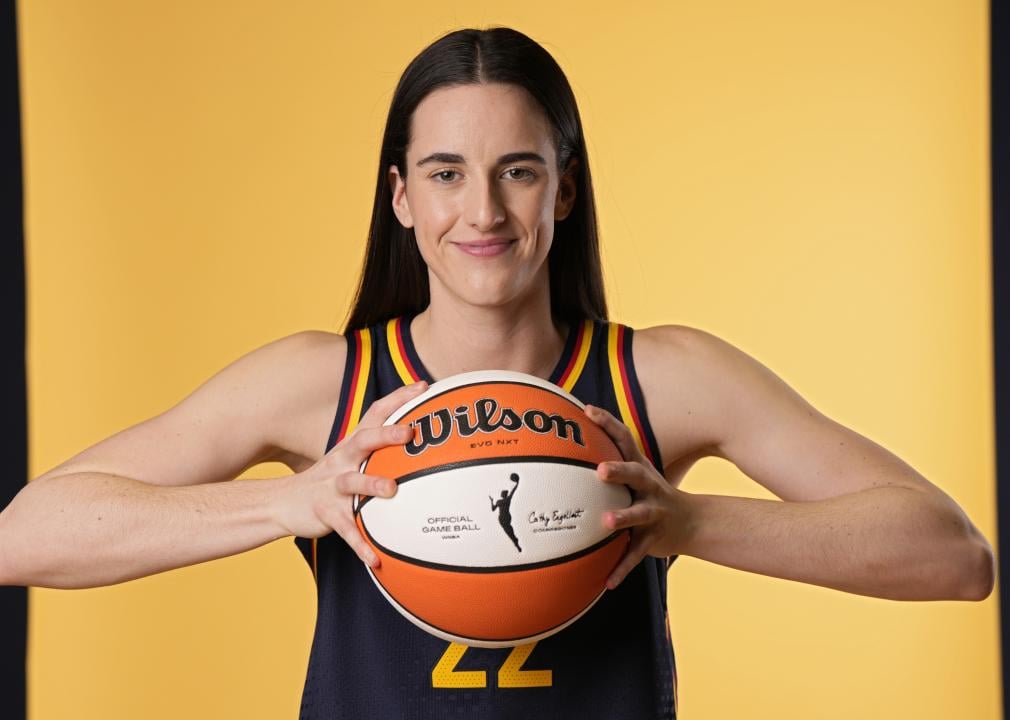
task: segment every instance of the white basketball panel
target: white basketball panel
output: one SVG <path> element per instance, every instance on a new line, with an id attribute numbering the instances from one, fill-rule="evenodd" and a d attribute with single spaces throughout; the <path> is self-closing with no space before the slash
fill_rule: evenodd
<path id="1" fill-rule="evenodd" d="M 401 483 L 394 498 L 372 497 L 360 507 L 365 528 L 375 542 L 389 551 L 415 560 L 457 567 L 502 567 L 554 560 L 587 549 L 614 533 L 601 522 L 605 511 L 624 508 L 632 502 L 626 486 L 606 484 L 598 478 L 594 468 L 562 463 L 505 461 L 439 471 Z M 501 492 L 512 493 L 506 519 L 519 543 L 518 549 L 502 524 Z M 512 472 L 519 476 L 518 486 L 509 479 Z"/>

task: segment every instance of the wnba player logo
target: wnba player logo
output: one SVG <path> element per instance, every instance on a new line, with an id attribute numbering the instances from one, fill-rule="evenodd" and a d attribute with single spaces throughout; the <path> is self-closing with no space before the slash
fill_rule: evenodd
<path id="1" fill-rule="evenodd" d="M 516 473 L 511 473 L 510 480 L 516 484 L 511 491 L 502 490 L 500 500 L 496 501 L 489 496 L 489 500 L 491 500 L 491 511 L 498 509 L 499 513 L 498 521 L 505 532 L 514 544 L 519 552 L 523 552 L 521 548 L 512 526 L 512 520 L 510 512 L 510 506 L 514 493 L 518 487 L 519 477 Z"/>

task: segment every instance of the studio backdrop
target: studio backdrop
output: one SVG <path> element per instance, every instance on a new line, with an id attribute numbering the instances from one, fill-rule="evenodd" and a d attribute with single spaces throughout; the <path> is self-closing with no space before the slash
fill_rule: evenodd
<path id="1" fill-rule="evenodd" d="M 162 2 L 23 0 L 17 4 L 24 156 L 30 473 L 33 478 L 86 447 L 174 405 L 225 364 L 271 340 L 304 329 L 339 331 L 360 270 L 385 114 L 397 79 L 410 58 L 439 35 L 466 26 L 511 25 L 545 45 L 569 76 L 582 112 L 600 216 L 607 288 L 613 318 L 637 328 L 668 322 L 698 327 L 723 337 L 767 365 L 822 412 L 894 451 L 956 500 L 995 546 L 989 236 L 988 9 L 984 2 L 898 0 L 876 3 L 749 2 L 511 3 Z M 995 720 L 1000 716 L 997 592 L 982 602 L 896 602 L 761 576 L 681 556 L 669 573 L 670 618 L 683 718 L 965 718 Z M 28 697 L 30 720 L 140 718 L 291 718 L 297 714 L 316 614 L 313 577 L 290 536 L 247 553 L 109 587 L 78 590 L 29 590 Z M 688 492 L 773 498 L 728 462 L 712 458 L 698 462 L 681 487 Z M 287 474 L 282 464 L 261 464 L 242 482 Z"/>

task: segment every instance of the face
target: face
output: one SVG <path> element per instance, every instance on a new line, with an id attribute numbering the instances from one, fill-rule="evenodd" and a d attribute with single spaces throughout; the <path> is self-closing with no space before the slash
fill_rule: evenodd
<path id="1" fill-rule="evenodd" d="M 534 99 L 519 85 L 480 84 L 441 88 L 429 94 L 417 107 L 412 119 L 410 143 L 406 153 L 406 179 L 394 165 L 388 169 L 395 215 L 404 226 L 414 228 L 420 254 L 428 266 L 432 298 L 445 293 L 472 305 L 499 306 L 517 303 L 526 293 L 547 289 L 547 258 L 553 238 L 555 221 L 566 218 L 575 201 L 574 163 L 562 175 L 558 171 L 550 124 Z"/>

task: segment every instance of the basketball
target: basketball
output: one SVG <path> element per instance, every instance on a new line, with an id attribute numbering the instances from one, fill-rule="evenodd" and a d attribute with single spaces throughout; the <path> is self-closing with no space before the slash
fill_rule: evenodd
<path id="1" fill-rule="evenodd" d="M 633 499 L 627 486 L 602 482 L 595 472 L 599 462 L 624 459 L 609 435 L 586 416 L 582 402 L 547 380 L 521 373 L 494 370 L 462 373 L 437 382 L 391 414 L 386 423 L 412 427 L 415 437 L 404 444 L 376 449 L 361 465 L 360 472 L 394 479 L 399 487 L 393 497 L 354 496 L 353 508 L 356 525 L 381 561 L 379 568 L 366 567 L 377 587 L 395 609 L 417 626 L 438 637 L 477 647 L 506 647 L 533 642 L 559 632 L 585 614 L 603 594 L 607 577 L 621 559 L 629 539 L 628 529 L 610 530 L 601 521 L 605 511 L 628 507 Z"/>

